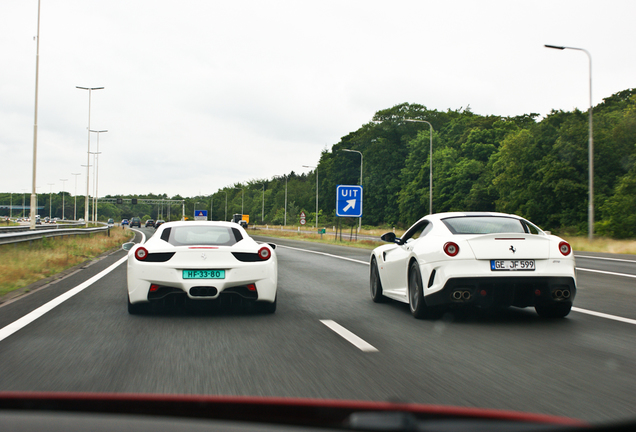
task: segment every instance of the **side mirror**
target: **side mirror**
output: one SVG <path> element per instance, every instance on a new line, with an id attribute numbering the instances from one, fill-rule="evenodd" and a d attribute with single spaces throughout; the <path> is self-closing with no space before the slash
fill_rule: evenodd
<path id="1" fill-rule="evenodd" d="M 391 232 L 387 232 L 389 233 L 386 233 L 381 236 L 381 240 L 385 242 L 394 243 L 396 238 L 395 233 Z"/>
<path id="2" fill-rule="evenodd" d="M 126 251 L 130 251 L 135 245 L 135 243 L 133 242 L 127 242 L 122 245 L 122 249 Z"/>
<path id="3" fill-rule="evenodd" d="M 386 233 L 381 236 L 381 240 L 391 243 L 395 243 L 399 245 L 402 245 L 403 243 L 401 239 L 396 237 L 395 233 L 391 232 L 387 232 L 389 233 Z"/>

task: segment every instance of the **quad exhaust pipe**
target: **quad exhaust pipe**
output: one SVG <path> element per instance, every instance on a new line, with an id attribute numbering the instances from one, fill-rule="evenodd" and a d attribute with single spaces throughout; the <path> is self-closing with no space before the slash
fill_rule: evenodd
<path id="1" fill-rule="evenodd" d="M 470 291 L 464 290 L 457 290 L 452 293 L 452 298 L 457 301 L 469 301 L 472 295 Z"/>

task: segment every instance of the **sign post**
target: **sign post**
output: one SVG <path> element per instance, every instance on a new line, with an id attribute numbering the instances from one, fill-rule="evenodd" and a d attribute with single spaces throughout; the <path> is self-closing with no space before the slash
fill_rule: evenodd
<path id="1" fill-rule="evenodd" d="M 301 225 L 305 225 L 306 223 L 306 213 L 303 211 L 301 211 L 300 216 L 300 223 Z"/>

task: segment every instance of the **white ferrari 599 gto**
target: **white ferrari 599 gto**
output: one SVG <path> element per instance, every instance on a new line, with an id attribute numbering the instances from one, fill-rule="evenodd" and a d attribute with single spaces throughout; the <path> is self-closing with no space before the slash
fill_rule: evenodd
<path id="1" fill-rule="evenodd" d="M 274 313 L 276 309 L 278 268 L 274 245 L 256 243 L 239 224 L 228 222 L 183 221 L 163 223 L 145 244 L 125 243 L 123 248 L 128 251 L 127 281 L 128 289 L 128 310 L 130 314 L 142 313 L 153 303 L 179 299 L 188 301 L 215 300 L 231 297 L 243 303 L 254 304 L 265 313 Z"/>
<path id="2" fill-rule="evenodd" d="M 370 265 L 370 288 L 373 301 L 380 302 L 391 299 L 409 304 L 412 315 L 419 319 L 429 316 L 431 311 L 450 306 L 475 306 L 488 307 L 497 306 L 534 307 L 539 315 L 552 318 L 564 317 L 570 312 L 576 292 L 575 260 L 570 245 L 563 239 L 545 232 L 530 222 L 518 216 L 498 213 L 441 213 L 426 216 L 409 228 L 400 239 L 390 232 L 383 235 L 382 240 L 392 243 L 373 249 Z"/>

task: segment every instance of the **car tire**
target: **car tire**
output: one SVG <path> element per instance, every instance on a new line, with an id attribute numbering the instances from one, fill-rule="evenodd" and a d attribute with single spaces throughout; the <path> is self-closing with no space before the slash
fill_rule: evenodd
<path id="1" fill-rule="evenodd" d="M 147 312 L 149 308 L 149 304 L 147 303 L 141 303 L 131 304 L 129 296 L 127 296 L 128 309 L 128 313 L 132 315 L 141 315 Z"/>
<path id="2" fill-rule="evenodd" d="M 408 280 L 408 287 L 409 305 L 411 313 L 416 319 L 422 319 L 427 317 L 429 311 L 424 299 L 423 290 L 423 286 L 420 269 L 417 261 L 412 261 L 409 267 Z"/>
<path id="3" fill-rule="evenodd" d="M 383 295 L 383 291 L 378 268 L 377 261 L 374 256 L 371 261 L 370 274 L 370 287 L 371 297 L 374 303 L 383 303 L 389 299 Z"/>
<path id="4" fill-rule="evenodd" d="M 572 303 L 556 303 L 552 304 L 538 304 L 534 307 L 538 315 L 545 318 L 562 318 L 566 316 L 570 313 L 572 307 Z"/>
<path id="5" fill-rule="evenodd" d="M 257 308 L 258 312 L 266 314 L 271 314 L 275 313 L 277 306 L 277 295 L 274 300 L 274 302 L 267 302 L 263 301 L 257 303 Z"/>

